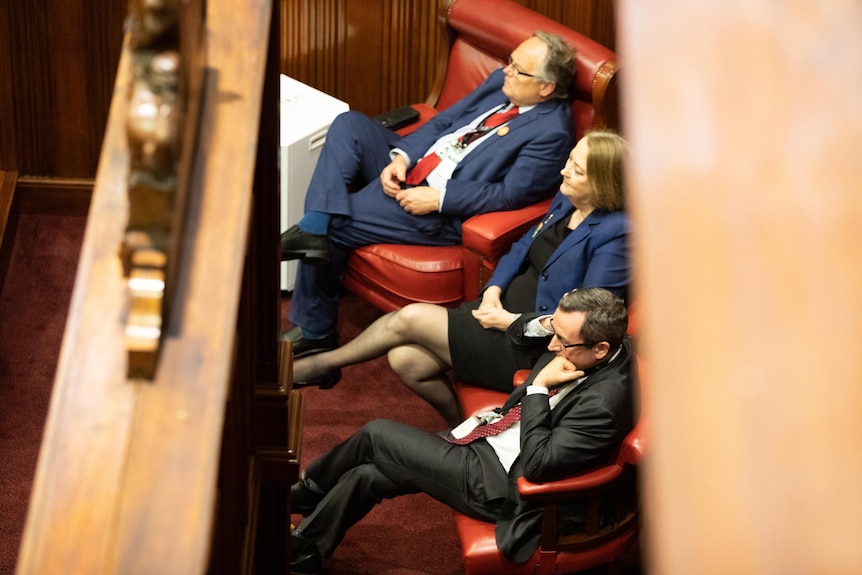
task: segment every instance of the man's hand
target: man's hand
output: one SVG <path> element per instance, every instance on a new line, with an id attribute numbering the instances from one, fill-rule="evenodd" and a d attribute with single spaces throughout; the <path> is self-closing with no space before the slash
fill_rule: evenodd
<path id="1" fill-rule="evenodd" d="M 584 376 L 585 372 L 577 368 L 574 364 L 564 357 L 558 355 L 541 370 L 533 380 L 532 385 L 538 385 L 549 389 L 560 385 Z"/>
<path id="2" fill-rule="evenodd" d="M 393 197 L 398 201 L 400 206 L 407 212 L 413 215 L 422 215 L 437 211 L 439 210 L 439 199 L 440 193 L 437 189 L 426 186 L 419 186 L 400 190 Z"/>
<path id="3" fill-rule="evenodd" d="M 380 176 L 383 189 L 386 194 L 395 199 L 397 195 L 401 190 L 401 184 L 406 181 L 407 165 L 406 161 L 403 156 L 396 154 L 392 161 L 383 169 Z"/>

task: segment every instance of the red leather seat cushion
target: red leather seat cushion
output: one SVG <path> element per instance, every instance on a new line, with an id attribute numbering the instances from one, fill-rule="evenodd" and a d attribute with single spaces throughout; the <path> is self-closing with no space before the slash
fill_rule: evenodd
<path id="1" fill-rule="evenodd" d="M 360 283 L 370 290 L 391 295 L 392 301 L 402 301 L 401 305 L 415 301 L 423 301 L 452 307 L 462 301 L 464 280 L 462 249 L 461 245 L 441 247 L 389 244 L 373 244 L 354 250 L 343 282 L 354 292 Z"/>
<path id="2" fill-rule="evenodd" d="M 486 389 L 456 381 L 454 384 L 456 393 L 464 415 L 487 412 L 503 405 L 509 394 L 498 391 Z"/>

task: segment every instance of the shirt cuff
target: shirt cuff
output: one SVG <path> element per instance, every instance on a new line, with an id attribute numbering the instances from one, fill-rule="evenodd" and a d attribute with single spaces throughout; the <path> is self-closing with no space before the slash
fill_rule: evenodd
<path id="1" fill-rule="evenodd" d="M 396 156 L 402 156 L 405 160 L 409 169 L 411 166 L 411 161 L 409 155 L 404 151 L 399 148 L 395 148 L 389 151 L 390 160 L 394 160 Z"/>
<path id="2" fill-rule="evenodd" d="M 543 315 L 532 319 L 525 324 L 523 332 L 526 337 L 543 337 L 554 334 L 554 332 L 543 327 L 540 322 L 543 319 L 551 315 Z"/>
<path id="3" fill-rule="evenodd" d="M 533 385 L 527 385 L 526 395 L 541 394 L 545 395 L 549 395 L 549 389 L 545 387 L 541 386 Z"/>

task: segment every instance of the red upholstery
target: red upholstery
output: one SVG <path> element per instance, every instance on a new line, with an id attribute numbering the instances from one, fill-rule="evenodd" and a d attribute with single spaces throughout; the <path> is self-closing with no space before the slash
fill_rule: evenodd
<path id="1" fill-rule="evenodd" d="M 618 127 L 616 85 L 617 59 L 612 51 L 584 36 L 511 0 L 451 0 L 441 0 L 445 36 L 451 39 L 446 53 L 439 56 L 442 64 L 430 96 L 424 104 L 413 104 L 420 112 L 420 121 L 400 131 L 403 135 L 415 129 L 440 109 L 444 109 L 464 96 L 481 83 L 491 71 L 505 65 L 512 50 L 537 30 L 558 33 L 577 51 L 577 68 L 573 96 L 572 113 L 578 137 L 590 126 Z M 477 298 L 499 259 L 519 237 L 545 213 L 549 204 L 545 202 L 520 210 L 478 215 L 463 224 L 463 247 L 435 248 L 380 243 L 353 251 L 343 278 L 345 287 L 384 311 L 391 311 L 413 301 L 431 302 L 451 306 Z M 494 13 L 493 20 L 484 16 Z"/>
<path id="2" fill-rule="evenodd" d="M 462 550 L 465 575 L 520 575 L 572 573 L 607 565 L 619 559 L 636 540 L 639 530 L 637 507 L 637 486 L 635 469 L 641 462 L 644 455 L 647 420 L 645 416 L 649 374 L 645 362 L 637 358 L 640 414 L 633 430 L 627 435 L 614 459 L 606 465 L 581 474 L 557 481 L 538 484 L 519 478 L 518 489 L 522 498 L 544 503 L 546 507 L 541 546 L 529 561 L 522 564 L 514 564 L 504 558 L 496 547 L 494 524 L 473 519 L 454 511 L 453 516 Z M 626 512 L 620 512 L 617 523 L 609 530 L 599 529 L 597 524 L 591 527 L 588 518 L 588 534 L 557 538 L 554 517 L 555 510 L 548 507 L 558 502 L 582 499 L 608 492 L 619 493 L 619 500 L 631 499 Z M 478 389 L 460 384 L 457 390 L 464 406 L 478 406 L 481 411 L 500 405 L 507 395 L 499 392 L 478 393 Z M 515 385 L 522 383 L 529 371 L 523 370 L 515 375 Z M 471 410 L 465 409 L 465 413 L 476 413 Z"/>

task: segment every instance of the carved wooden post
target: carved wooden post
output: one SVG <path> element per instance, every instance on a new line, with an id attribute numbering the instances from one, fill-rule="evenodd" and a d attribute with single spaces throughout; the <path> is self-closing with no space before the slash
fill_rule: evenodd
<path id="1" fill-rule="evenodd" d="M 130 0 L 127 23 L 132 61 L 132 77 L 130 85 L 127 124 L 129 151 L 129 174 L 128 183 L 129 217 L 120 252 L 124 274 L 128 281 L 129 306 L 126 324 L 126 341 L 128 352 L 128 377 L 153 379 L 171 302 L 173 270 L 181 256 L 178 239 L 182 233 L 187 183 L 198 120 L 197 115 L 201 77 L 205 60 L 202 47 L 205 5 L 202 1 L 194 2 L 175 0 Z"/>

